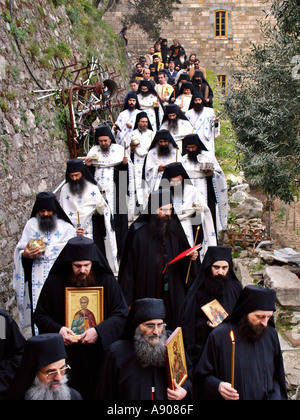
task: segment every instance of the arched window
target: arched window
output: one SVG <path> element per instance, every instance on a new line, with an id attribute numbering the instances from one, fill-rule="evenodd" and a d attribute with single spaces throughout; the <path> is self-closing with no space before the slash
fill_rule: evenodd
<path id="1" fill-rule="evenodd" d="M 215 30 L 214 30 L 216 39 L 217 38 L 227 38 L 228 28 L 228 12 L 224 10 L 217 10 L 216 12 L 215 10 L 215 15 L 214 24 Z"/>

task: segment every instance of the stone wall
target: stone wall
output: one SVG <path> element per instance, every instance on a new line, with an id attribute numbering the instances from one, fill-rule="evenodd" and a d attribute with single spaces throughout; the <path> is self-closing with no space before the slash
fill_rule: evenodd
<path id="1" fill-rule="evenodd" d="M 0 0 L 0 183 L 0 307 L 14 316 L 16 312 L 14 294 L 12 288 L 13 254 L 25 224 L 30 217 L 36 194 L 42 191 L 53 191 L 64 181 L 66 162 L 70 157 L 65 128 L 60 122 L 61 110 L 54 98 L 59 95 L 41 100 L 37 98 L 47 93 L 32 93 L 36 90 L 67 87 L 67 82 L 61 82 L 59 86 L 55 67 L 49 63 L 43 66 L 41 58 L 48 48 L 57 44 L 68 47 L 72 55 L 63 62 L 68 65 L 74 63 L 74 56 L 80 64 L 85 56 L 80 51 L 85 49 L 84 45 L 79 45 L 64 6 L 55 9 L 48 0 L 39 0 L 34 2 L 22 1 L 12 1 L 13 19 L 11 17 L 8 0 Z M 112 56 L 115 65 L 120 67 L 119 53 L 113 37 L 108 30 L 99 41 L 97 58 L 104 65 Z M 126 85 L 128 78 L 128 68 L 124 67 L 123 74 L 116 82 L 120 85 Z M 15 35 L 20 41 L 20 52 L 16 42 Z M 40 52 L 39 58 L 37 54 L 37 46 Z M 123 61 L 127 59 L 123 51 Z M 115 33 L 115 39 L 119 40 Z"/>
<path id="2" fill-rule="evenodd" d="M 178 10 L 173 12 L 173 22 L 163 23 L 161 36 L 168 39 L 170 45 L 174 38 L 178 38 L 186 50 L 188 56 L 192 53 L 196 54 L 204 67 L 212 70 L 217 74 L 225 74 L 229 76 L 237 67 L 236 57 L 240 54 L 241 49 L 244 53 L 249 48 L 252 42 L 261 42 L 261 37 L 258 21 L 264 17 L 263 9 L 267 11 L 267 4 L 263 4 L 260 0 L 182 0 L 182 4 L 178 6 Z M 146 54 L 153 43 L 138 27 L 131 27 L 128 32 L 128 51 L 136 56 Z M 219 9 L 228 11 L 228 35 L 226 39 L 216 39 L 214 35 L 214 12 Z M 106 21 L 112 25 L 116 31 L 121 31 L 121 19 L 127 8 L 123 0 L 120 6 L 105 15 Z"/>

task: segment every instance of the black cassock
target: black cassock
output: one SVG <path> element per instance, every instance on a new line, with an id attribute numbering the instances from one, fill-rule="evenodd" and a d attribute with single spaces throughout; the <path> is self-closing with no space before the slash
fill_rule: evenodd
<path id="1" fill-rule="evenodd" d="M 99 367 L 104 353 L 108 346 L 119 338 L 123 330 L 128 313 L 127 305 L 121 290 L 106 261 L 103 256 L 100 264 L 94 261 L 93 255 L 89 258 L 93 261 L 95 276 L 95 282 L 94 286 L 103 286 L 104 290 L 104 321 L 95 327 L 99 337 L 96 343 L 91 345 L 84 345 L 77 343 L 66 347 L 68 357 L 68 361 L 71 367 L 70 375 L 70 385 L 81 393 L 84 399 L 93 399 L 99 371 Z M 39 333 L 58 333 L 65 324 L 65 287 L 72 287 L 68 280 L 68 274 L 64 265 L 60 266 L 60 262 L 64 257 L 64 250 L 63 250 L 50 273 L 42 289 L 34 316 L 34 321 L 39 329 Z M 80 238 L 74 238 L 74 241 L 80 241 Z"/>
<path id="2" fill-rule="evenodd" d="M 241 283 L 236 276 L 233 267 L 232 254 L 232 249 L 228 247 L 218 246 L 209 246 L 200 268 L 194 281 L 187 294 L 183 307 L 181 319 L 181 325 L 183 329 L 183 334 L 186 350 L 193 365 L 195 367 L 199 361 L 203 349 L 208 336 L 213 329 L 207 325 L 208 319 L 201 307 L 214 300 L 216 298 L 228 314 L 231 313 L 243 288 Z M 215 261 L 227 261 L 229 265 L 229 270 L 228 277 L 224 282 L 222 289 L 217 293 L 212 291 L 206 286 L 207 282 L 213 282 L 213 279 L 210 279 L 211 267 Z"/>
<path id="3" fill-rule="evenodd" d="M 285 378 L 282 355 L 277 333 L 274 327 L 268 326 L 263 336 L 259 339 L 253 342 L 246 341 L 239 332 L 239 328 L 237 324 L 230 324 L 225 323 L 220 325 L 210 334 L 193 378 L 193 398 L 197 400 L 212 400 L 223 399 L 217 390 L 221 381 L 231 383 L 231 365 L 232 343 L 230 336 L 231 329 L 233 330 L 235 338 L 235 370 L 234 387 L 239 394 L 241 400 L 286 400 L 287 396 L 285 382 Z"/>
<path id="4" fill-rule="evenodd" d="M 184 251 L 190 248 L 187 239 L 180 222 L 177 217 L 173 215 L 170 220 L 170 229 L 164 236 L 163 240 L 157 239 L 151 235 L 150 220 L 149 216 L 141 216 L 131 225 L 126 242 L 124 255 L 121 261 L 119 273 L 119 283 L 121 287 L 128 305 L 131 307 L 134 300 L 148 297 L 163 299 L 167 313 L 166 322 L 169 330 L 173 330 L 179 326 L 181 310 L 188 285 L 185 284 L 190 259 L 185 258 L 169 265 L 164 275 L 162 274 L 164 269 L 167 264 Z M 189 279 L 189 283 L 191 283 L 193 276 L 193 263 Z"/>
<path id="5" fill-rule="evenodd" d="M 202 307 L 216 298 L 217 297 L 205 288 L 203 283 L 202 286 L 197 290 L 195 303 L 193 299 L 187 299 L 186 304 L 186 315 L 184 325 L 181 326 L 184 328 L 185 343 L 188 353 L 194 365 L 199 361 L 202 352 L 207 338 L 212 331 L 212 328 L 207 325 L 208 318 L 207 317 L 201 308 Z M 218 300 L 227 313 L 231 313 L 231 312 L 242 289 L 242 285 L 239 281 L 231 279 L 227 279 L 222 298 L 218 298 Z M 194 302 L 196 305 L 195 311 L 193 314 Z"/>
<path id="6" fill-rule="evenodd" d="M 102 364 L 96 396 L 96 399 L 103 400 L 114 400 L 118 401 L 131 400 L 167 400 L 167 392 L 168 384 L 166 367 L 153 368 L 155 367 L 142 368 L 137 361 L 135 356 L 133 340 L 127 339 L 122 339 L 112 344 L 106 353 Z M 187 392 L 186 398 L 191 398 L 191 381 L 189 376 L 182 386 Z M 188 371 L 191 365 L 187 365 Z"/>
<path id="7" fill-rule="evenodd" d="M 1 325 L 5 331 L 0 330 L 0 400 L 5 398 L 5 394 L 11 383 L 20 365 L 26 340 L 25 339 L 19 330 L 18 326 L 8 314 L 1 310 L 0 309 Z"/>

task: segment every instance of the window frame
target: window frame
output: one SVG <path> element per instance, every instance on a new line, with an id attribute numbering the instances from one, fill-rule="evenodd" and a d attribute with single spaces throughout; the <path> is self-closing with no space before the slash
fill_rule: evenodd
<path id="1" fill-rule="evenodd" d="M 218 80 L 219 80 L 219 84 L 221 92 L 222 95 L 225 96 L 227 95 L 228 83 L 228 75 L 226 74 L 217 74 Z"/>
<path id="2" fill-rule="evenodd" d="M 214 12 L 214 37 L 217 39 L 227 39 L 228 37 L 228 11 L 223 9 L 219 9 L 215 11 Z M 225 13 L 225 33 L 223 36 L 222 31 L 222 26 L 223 18 L 222 13 Z M 217 20 L 218 16 L 220 20 L 219 25 L 220 25 L 219 32 L 219 36 L 217 33 Z"/>

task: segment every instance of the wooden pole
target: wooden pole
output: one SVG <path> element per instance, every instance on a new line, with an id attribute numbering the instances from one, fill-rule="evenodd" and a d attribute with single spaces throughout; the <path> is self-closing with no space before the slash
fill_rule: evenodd
<path id="1" fill-rule="evenodd" d="M 191 268 L 192 260 L 190 260 L 187 274 L 185 283 L 187 284 L 188 282 L 190 272 Z M 198 226 L 197 231 L 195 236 L 194 245 L 195 246 L 196 246 L 199 232 L 200 230 L 200 226 Z"/>

